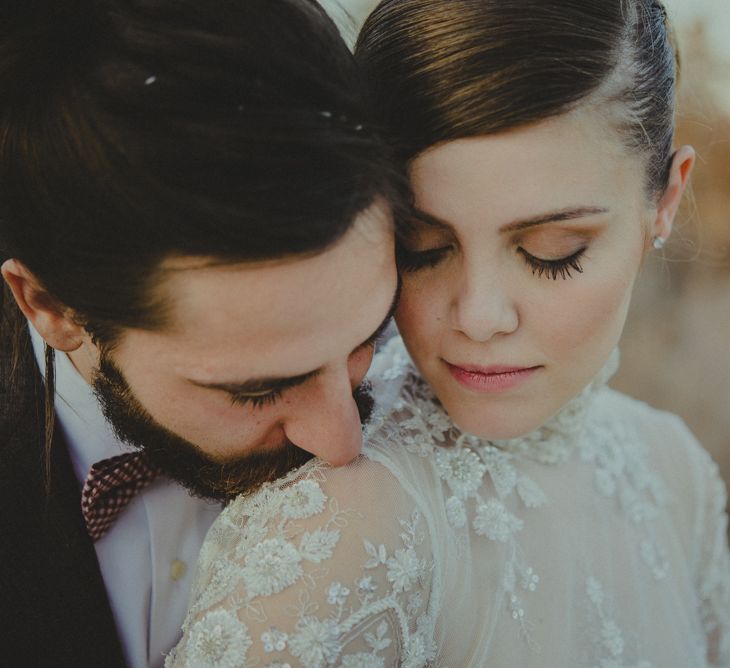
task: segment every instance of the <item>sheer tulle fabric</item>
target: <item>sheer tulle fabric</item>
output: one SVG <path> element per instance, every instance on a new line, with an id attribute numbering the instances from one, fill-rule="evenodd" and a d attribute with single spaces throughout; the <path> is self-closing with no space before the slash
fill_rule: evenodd
<path id="1" fill-rule="evenodd" d="M 513 441 L 490 443 L 460 432 L 453 426 L 411 364 L 399 339 L 394 340 L 378 355 L 372 374 L 379 410 L 369 427 L 364 454 L 353 464 L 336 470 L 316 460 L 250 497 L 232 502 L 212 527 L 201 556 L 183 638 L 165 666 L 282 666 L 369 668 L 389 666 L 511 666 L 627 668 L 730 666 L 730 578 L 724 489 L 715 466 L 680 420 L 610 390 L 605 384 L 616 364 L 615 356 L 594 383 L 537 432 Z"/>

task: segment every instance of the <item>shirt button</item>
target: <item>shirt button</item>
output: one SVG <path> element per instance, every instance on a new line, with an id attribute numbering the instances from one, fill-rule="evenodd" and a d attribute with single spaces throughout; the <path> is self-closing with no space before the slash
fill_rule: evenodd
<path id="1" fill-rule="evenodd" d="M 177 581 L 181 579 L 186 574 L 187 568 L 186 563 L 180 560 L 176 559 L 171 562 L 170 569 L 170 576 L 173 581 Z"/>

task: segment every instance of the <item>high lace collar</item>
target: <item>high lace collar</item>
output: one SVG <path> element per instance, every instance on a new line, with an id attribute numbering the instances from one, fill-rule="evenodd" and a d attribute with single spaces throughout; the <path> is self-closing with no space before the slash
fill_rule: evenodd
<path id="1" fill-rule="evenodd" d="M 398 379 L 399 398 L 389 407 L 384 406 L 366 430 L 366 437 L 374 432 L 388 417 L 401 414 L 406 405 L 411 413 L 422 415 L 437 446 L 447 443 L 472 447 L 492 446 L 504 451 L 529 458 L 545 464 L 555 464 L 566 460 L 578 444 L 584 427 L 586 414 L 596 395 L 617 371 L 619 364 L 619 350 L 614 349 L 605 365 L 585 389 L 567 403 L 541 426 L 529 434 L 511 439 L 488 441 L 461 430 L 451 419 L 435 397 L 430 387 L 420 374 L 410 358 L 400 337 L 395 337 L 387 345 L 376 362 L 380 377 L 388 383 Z M 425 455 L 428 447 L 425 443 L 421 449 Z"/>
<path id="2" fill-rule="evenodd" d="M 587 412 L 598 391 L 602 389 L 616 372 L 619 365 L 619 352 L 617 348 L 612 351 L 607 362 L 584 390 L 568 402 L 553 416 L 537 429 L 526 435 L 512 439 L 492 441 L 492 444 L 501 449 L 526 455 L 540 462 L 548 464 L 557 463 L 566 460 L 577 444 L 583 431 Z"/>

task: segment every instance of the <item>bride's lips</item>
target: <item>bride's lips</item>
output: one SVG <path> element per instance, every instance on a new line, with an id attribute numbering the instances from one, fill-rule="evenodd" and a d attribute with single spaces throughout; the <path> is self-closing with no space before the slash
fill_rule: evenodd
<path id="1" fill-rule="evenodd" d="M 497 365 L 486 367 L 482 367 L 471 365 L 460 365 L 452 364 L 443 360 L 453 378 L 466 389 L 482 393 L 491 393 L 503 391 L 514 388 L 525 381 L 541 368 L 540 366 L 526 367 L 521 367 Z"/>

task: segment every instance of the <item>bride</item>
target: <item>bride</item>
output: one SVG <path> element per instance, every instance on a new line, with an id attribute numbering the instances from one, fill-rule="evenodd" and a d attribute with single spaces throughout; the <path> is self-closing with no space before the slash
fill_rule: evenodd
<path id="1" fill-rule="evenodd" d="M 316 459 L 248 497 L 235 498 L 215 523 L 203 550 L 183 638 L 165 665 L 316 667 L 440 666 L 653 668 L 730 666 L 730 574 L 724 489 L 715 466 L 679 419 L 611 390 L 606 384 L 618 362 L 616 348 L 641 260 L 666 241 L 695 159 L 690 146 L 672 150 L 675 60 L 663 6 L 652 0 L 384 0 L 366 24 L 356 49 L 399 155 L 408 166 L 413 192 L 412 219 L 404 222 L 399 254 L 403 285 L 397 321 L 402 337 L 390 340 L 374 361 L 371 377 L 378 406 L 362 456 L 346 467 L 332 468 Z"/>

